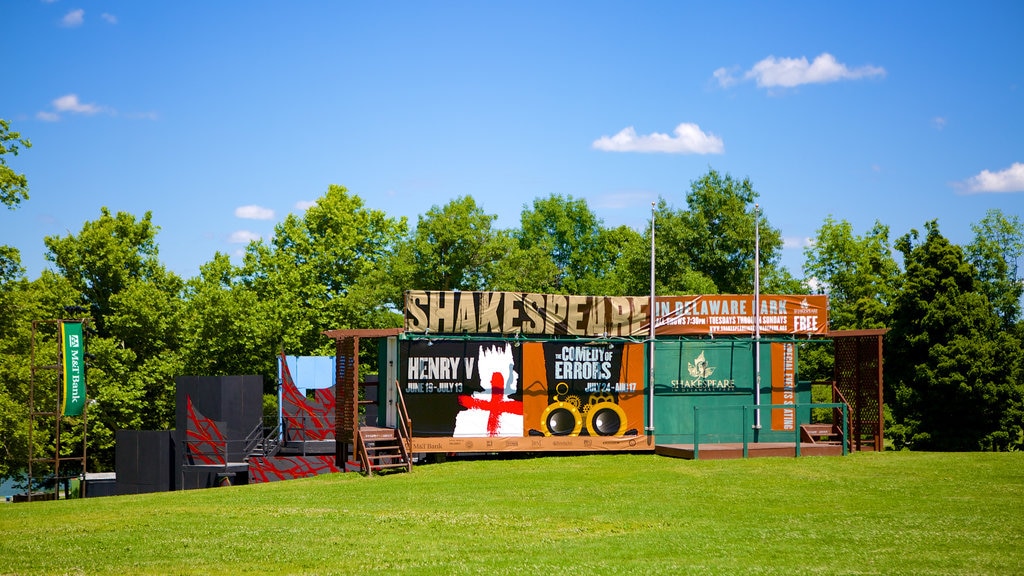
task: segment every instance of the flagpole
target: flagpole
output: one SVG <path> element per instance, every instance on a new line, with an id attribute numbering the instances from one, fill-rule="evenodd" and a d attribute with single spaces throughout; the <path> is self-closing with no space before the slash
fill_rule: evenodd
<path id="1" fill-rule="evenodd" d="M 759 205 L 755 203 L 755 241 L 754 276 L 754 337 L 755 389 L 755 420 L 753 428 L 758 432 L 761 428 L 761 373 L 760 350 L 760 281 L 759 258 Z M 755 440 L 757 436 L 755 431 Z"/>
<path id="2" fill-rule="evenodd" d="M 656 333 L 655 328 L 656 312 L 655 289 L 655 208 L 656 204 L 652 201 L 651 231 L 650 289 L 650 302 L 649 306 L 650 312 L 649 332 L 648 377 L 648 425 L 645 432 L 652 435 L 654 431 L 654 383 L 655 367 L 654 362 Z"/>

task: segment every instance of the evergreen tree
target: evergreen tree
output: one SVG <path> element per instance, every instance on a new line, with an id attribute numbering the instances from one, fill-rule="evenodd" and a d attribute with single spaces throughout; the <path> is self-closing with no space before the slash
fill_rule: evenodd
<path id="1" fill-rule="evenodd" d="M 1004 449 L 1021 445 L 1021 409 L 1024 385 L 1020 380 L 1023 353 L 1020 341 L 1011 333 L 1001 330 L 1000 320 L 975 275 L 975 269 L 965 258 L 964 252 L 941 235 L 936 221 L 927 222 L 925 240 L 917 244 L 918 234 L 914 231 L 898 240 L 896 246 L 903 253 L 906 270 L 903 286 L 894 303 L 891 330 L 886 351 L 886 401 L 891 407 L 896 424 L 888 430 L 896 445 L 925 450 L 957 450 Z"/>

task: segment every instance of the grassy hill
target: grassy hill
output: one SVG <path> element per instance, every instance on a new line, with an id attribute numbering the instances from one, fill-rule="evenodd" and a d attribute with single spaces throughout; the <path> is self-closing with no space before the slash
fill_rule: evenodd
<path id="1" fill-rule="evenodd" d="M 765 459 L 693 462 L 646 455 L 608 455 L 446 463 L 419 467 L 412 473 L 370 478 L 344 474 L 270 484 L 181 492 L 0 506 L 0 574 L 504 574 L 863 574 L 1011 574 L 1024 572 L 1024 454 L 864 453 L 842 458 Z"/>

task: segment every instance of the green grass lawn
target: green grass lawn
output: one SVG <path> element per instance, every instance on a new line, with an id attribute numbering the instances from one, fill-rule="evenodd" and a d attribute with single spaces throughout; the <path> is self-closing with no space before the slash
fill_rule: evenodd
<path id="1" fill-rule="evenodd" d="M 366 574 L 370 573 L 587 575 L 592 574 L 1005 574 L 1024 573 L 1024 454 L 863 453 L 845 457 L 691 462 L 649 455 L 605 455 L 448 463 L 417 467 L 413 473 L 370 478 L 348 473 L 270 484 L 168 493 L 0 506 L 0 574 Z"/>

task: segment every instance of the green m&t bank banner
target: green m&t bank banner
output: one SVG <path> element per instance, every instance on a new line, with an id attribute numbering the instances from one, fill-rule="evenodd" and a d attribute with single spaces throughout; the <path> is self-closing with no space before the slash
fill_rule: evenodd
<path id="1" fill-rule="evenodd" d="M 62 346 L 62 367 L 64 391 L 62 406 L 62 414 L 66 416 L 80 416 L 83 411 L 86 399 L 83 328 L 81 322 L 62 322 L 60 327 Z"/>

